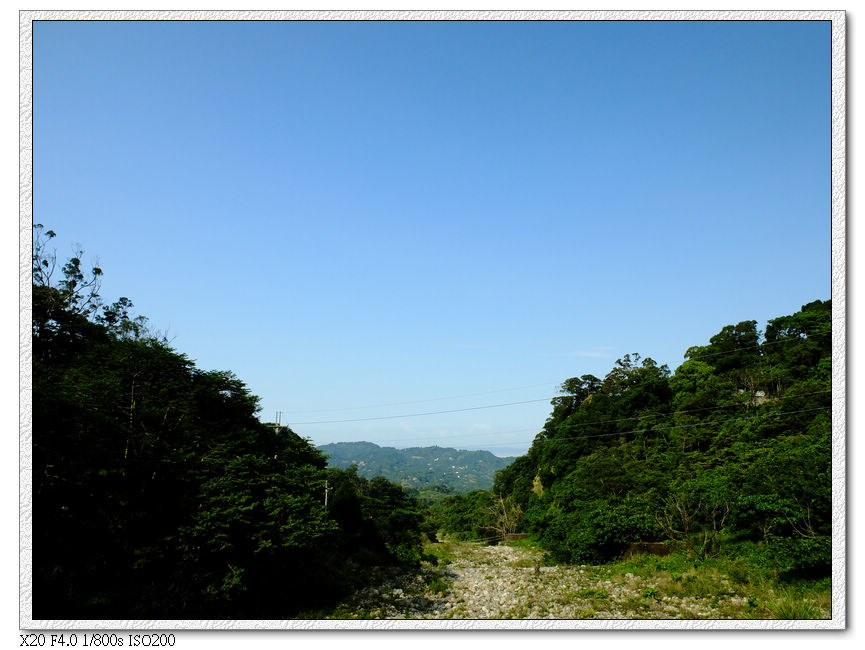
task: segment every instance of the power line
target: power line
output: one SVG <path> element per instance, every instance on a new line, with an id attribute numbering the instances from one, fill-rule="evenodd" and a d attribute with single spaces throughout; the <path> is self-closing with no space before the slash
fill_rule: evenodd
<path id="1" fill-rule="evenodd" d="M 696 355 L 691 357 L 687 357 L 688 360 L 696 359 L 734 353 L 743 350 L 762 348 L 766 346 L 790 342 L 799 342 L 807 340 L 808 337 L 818 335 L 826 334 L 832 332 L 831 328 L 824 330 L 819 330 L 808 334 L 806 338 L 796 337 L 792 337 L 781 339 L 774 341 L 765 341 L 759 344 L 751 346 L 746 346 L 730 349 L 732 350 Z M 707 346 L 694 346 L 697 347 L 709 347 Z"/>
<path id="2" fill-rule="evenodd" d="M 627 435 L 637 433 L 648 433 L 703 426 L 706 427 L 734 422 L 755 420 L 763 418 L 783 416 L 832 409 L 830 406 L 772 413 L 718 421 L 712 421 L 662 427 L 650 427 L 642 429 L 602 434 L 595 434 L 565 437 L 543 438 L 536 438 L 531 442 L 541 444 L 562 441 L 582 440 Z M 534 429 L 526 429 L 500 433 L 518 433 L 524 431 L 530 431 Z M 525 441 L 511 441 L 506 444 L 516 444 Z"/>
<path id="3" fill-rule="evenodd" d="M 461 412 L 503 407 L 545 401 L 549 401 L 553 398 L 546 397 L 544 398 L 506 403 L 440 411 L 397 415 L 382 416 L 366 418 L 339 420 L 300 422 L 294 423 L 294 426 L 316 424 L 327 424 L 357 422 L 377 420 L 394 419 L 408 417 L 414 417 Z"/>
<path id="4" fill-rule="evenodd" d="M 748 406 L 740 403 L 721 406 L 690 409 L 632 417 L 610 419 L 558 425 L 556 431 L 590 426 L 651 418 L 658 418 L 697 412 L 716 411 L 737 407 Z M 461 439 L 470 437 L 499 436 L 505 434 L 535 432 L 539 434 L 544 432 L 538 432 L 537 428 L 526 428 L 518 430 L 496 431 L 460 434 Z M 798 398 L 831 393 L 831 390 L 807 392 L 773 398 L 773 401 L 780 401 Z M 385 439 L 377 441 L 382 443 L 387 442 L 402 442 L 428 439 L 435 436 L 427 435 L 421 436 Z M 580 436 L 576 438 L 550 438 L 546 440 L 560 440 L 584 438 L 589 436 Z M 709 421 L 701 424 L 712 424 L 715 422 Z M 621 435 L 617 434 L 602 434 L 605 435 Z M 694 425 L 681 425 L 685 427 Z"/>
<path id="5" fill-rule="evenodd" d="M 327 424 L 346 423 L 425 416 L 488 409 L 565 398 L 569 396 L 565 394 L 561 394 L 550 398 L 544 398 L 499 404 L 429 412 L 398 415 L 378 416 L 374 417 L 337 420 L 296 422 L 293 426 L 317 424 Z M 786 338 L 781 340 L 761 343 L 755 346 L 745 346 L 725 351 L 688 357 L 689 360 L 734 353 L 743 350 L 760 348 L 767 345 L 792 342 L 800 342 L 806 339 L 798 338 Z M 389 404 L 394 405 L 427 402 L 501 392 L 509 390 L 518 390 L 518 388 L 483 392 L 452 397 L 433 398 Z M 334 412 L 346 410 L 356 410 L 377 407 L 372 405 L 361 407 L 352 407 L 341 409 L 325 409 L 310 411 L 297 411 L 297 413 L 306 412 Z M 816 334 L 831 333 L 831 329 L 811 333 Z M 542 384 L 536 384 L 533 386 L 543 385 L 547 383 Z M 386 403 L 379 406 L 387 406 Z"/>
<path id="6" fill-rule="evenodd" d="M 422 399 L 399 402 L 361 406 L 321 409 L 317 409 L 292 411 L 293 414 L 323 412 L 335 412 L 395 406 L 453 399 L 458 399 L 477 396 L 530 388 L 547 385 L 551 385 L 555 386 L 562 383 L 559 381 L 549 381 L 535 384 L 517 387 L 493 390 L 453 396 Z"/>
<path id="7" fill-rule="evenodd" d="M 582 436 L 547 438 L 534 441 L 542 443 L 558 441 L 578 440 L 585 439 L 626 435 L 634 433 L 644 433 L 702 426 L 723 424 L 731 422 L 746 421 L 769 417 L 773 417 L 831 409 L 830 406 L 790 411 L 765 414 L 741 418 L 736 418 L 720 421 L 715 421 L 695 423 L 682 425 L 674 425 L 666 427 L 651 427 L 642 429 L 604 434 L 598 434 Z"/>
<path id="8" fill-rule="evenodd" d="M 557 396 L 514 402 L 432 412 L 383 416 L 355 419 L 321 421 L 301 422 L 294 423 L 293 426 L 316 424 L 323 424 L 344 423 L 413 417 L 471 411 L 547 401 L 569 397 L 565 395 L 557 395 Z M 573 426 L 586 426 L 594 424 L 601 424 L 620 421 L 637 420 L 647 417 L 660 417 L 684 413 L 729 408 L 740 405 L 733 404 L 724 406 L 685 410 L 659 414 L 651 414 L 642 416 L 599 421 L 586 423 L 578 423 L 574 425 L 561 425 L 566 427 Z M 811 393 L 800 394 L 778 398 L 776 399 L 786 399 L 830 392 L 832 391 L 818 391 Z"/>
<path id="9" fill-rule="evenodd" d="M 736 418 L 720 421 L 705 422 L 682 425 L 673 425 L 673 426 L 643 429 L 621 432 L 581 436 L 541 439 L 535 439 L 532 443 L 546 443 L 560 441 L 567 441 L 619 436 L 637 433 L 644 433 L 657 432 L 702 426 L 723 424 L 731 422 L 747 421 L 771 417 L 776 417 L 818 411 L 827 410 L 833 408 L 829 406 L 773 413 L 741 418 Z"/>
<path id="10" fill-rule="evenodd" d="M 713 411 L 736 407 L 747 406 L 748 404 L 739 403 L 713 407 L 705 407 L 694 409 L 688 409 L 664 413 L 648 414 L 640 416 L 612 419 L 581 423 L 563 424 L 558 426 L 559 429 L 588 426 L 593 425 L 635 420 L 641 420 L 645 418 L 657 418 L 675 415 L 707 411 Z M 833 391 L 825 390 L 806 393 L 802 393 L 773 398 L 773 401 L 779 401 L 801 397 L 830 393 Z"/>

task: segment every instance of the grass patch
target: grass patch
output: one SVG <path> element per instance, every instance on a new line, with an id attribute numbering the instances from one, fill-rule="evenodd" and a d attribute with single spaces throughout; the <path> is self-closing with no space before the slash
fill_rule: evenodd
<path id="1" fill-rule="evenodd" d="M 426 584 L 432 593 L 439 595 L 444 595 L 450 592 L 451 586 L 448 581 L 439 576 L 431 576 Z"/>
<path id="2" fill-rule="evenodd" d="M 783 597 L 777 599 L 772 605 L 772 609 L 777 619 L 818 619 L 827 617 L 815 602 L 794 597 Z"/>
<path id="3" fill-rule="evenodd" d="M 623 602 L 619 604 L 622 609 L 632 615 L 642 614 L 649 609 L 649 605 L 643 600 L 637 597 L 629 597 Z"/>
<path id="4" fill-rule="evenodd" d="M 645 598 L 655 599 L 659 599 L 659 593 L 657 589 L 653 588 L 644 588 L 641 595 Z"/>
<path id="5" fill-rule="evenodd" d="M 594 610 L 603 609 L 608 605 L 609 595 L 605 589 L 601 588 L 588 588 L 575 591 L 571 590 L 564 590 L 560 597 L 555 599 L 557 603 L 564 605 L 570 605 L 577 604 L 581 606 L 586 607 L 586 611 L 592 611 L 594 616 Z"/>
<path id="6" fill-rule="evenodd" d="M 695 598 L 716 609 L 720 615 L 735 618 L 808 620 L 831 618 L 831 586 L 828 579 L 783 582 L 775 579 L 771 571 L 742 557 L 734 558 L 724 557 L 700 559 L 677 551 L 668 556 L 637 555 L 628 560 L 609 564 L 610 578 L 619 585 L 629 583 L 628 573 L 634 577 L 648 579 L 651 583 L 641 591 L 644 598 L 658 600 L 668 597 L 676 599 Z M 629 602 L 625 608 L 636 616 L 637 603 Z M 687 618 L 697 616 L 684 609 L 680 616 Z"/>
<path id="7" fill-rule="evenodd" d="M 610 564 L 614 574 L 622 574 L 631 573 L 638 576 L 645 577 L 653 576 L 660 572 L 675 573 L 681 575 L 701 563 L 697 560 L 681 553 L 674 553 L 663 557 L 645 554 L 636 555 L 627 560 Z"/>
<path id="8" fill-rule="evenodd" d="M 425 544 L 423 550 L 424 554 L 435 557 L 437 560 L 437 566 L 445 566 L 452 563 L 456 558 L 461 545 L 458 541 L 443 540 L 436 543 L 429 543 Z"/>
<path id="9" fill-rule="evenodd" d="M 776 590 L 771 588 L 762 590 L 749 598 L 749 618 L 765 618 L 789 620 L 804 620 L 827 619 L 831 618 L 831 591 L 820 585 L 805 585 L 802 584 Z"/>
<path id="10" fill-rule="evenodd" d="M 596 598 L 603 599 L 608 598 L 608 593 L 605 589 L 601 588 L 586 588 L 576 592 L 577 597 L 584 599 L 589 599 Z"/>

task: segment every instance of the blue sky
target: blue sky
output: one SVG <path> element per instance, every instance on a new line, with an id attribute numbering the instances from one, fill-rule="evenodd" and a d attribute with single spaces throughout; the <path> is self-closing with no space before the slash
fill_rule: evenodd
<path id="1" fill-rule="evenodd" d="M 262 420 L 282 410 L 284 422 L 317 443 L 360 439 L 400 447 L 435 444 L 521 454 L 540 430 L 559 381 L 588 372 L 602 377 L 625 353 L 636 352 L 676 368 L 688 346 L 703 344 L 726 324 L 790 314 L 811 300 L 830 298 L 830 28 L 827 22 L 203 22 L 42 22 L 34 30 L 34 219 L 57 232 L 57 256 L 66 258 L 78 242 L 105 271 L 104 297 L 125 296 L 202 369 L 232 369 L 262 400 Z M 415 417 L 411 414 L 511 403 L 523 404 Z"/>

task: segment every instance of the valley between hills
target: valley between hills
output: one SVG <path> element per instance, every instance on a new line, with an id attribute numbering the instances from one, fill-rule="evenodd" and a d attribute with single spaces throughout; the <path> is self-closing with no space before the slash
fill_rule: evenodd
<path id="1" fill-rule="evenodd" d="M 492 488 L 496 471 L 509 465 L 516 457 L 501 458 L 488 451 L 466 450 L 436 446 L 399 449 L 391 447 L 383 447 L 370 442 L 339 442 L 318 446 L 318 450 L 328 456 L 328 466 L 343 470 L 355 467 L 359 476 L 370 479 L 381 476 L 406 488 L 417 490 L 420 498 L 433 503 L 452 493 L 463 493 L 478 489 L 488 490 Z"/>

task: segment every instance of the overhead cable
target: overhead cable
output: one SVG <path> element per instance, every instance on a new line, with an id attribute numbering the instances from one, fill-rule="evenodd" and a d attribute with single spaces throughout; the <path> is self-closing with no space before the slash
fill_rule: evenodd
<path id="1" fill-rule="evenodd" d="M 610 419 L 557 425 L 556 431 L 606 424 L 650 418 L 656 418 L 698 412 L 723 410 L 728 408 L 747 406 L 741 403 L 721 406 L 682 410 L 663 413 L 649 414 L 642 416 Z M 516 430 L 494 431 L 460 434 L 460 439 L 471 437 L 485 437 L 516 433 L 525 433 L 535 431 L 539 435 L 543 435 L 543 431 L 538 432 L 537 427 Z M 774 398 L 773 401 L 779 401 L 824 394 L 831 393 L 831 390 L 800 393 Z M 383 439 L 378 442 L 403 442 L 429 439 L 436 436 L 426 435 L 421 436 Z M 554 437 L 545 440 L 564 440 L 591 437 L 589 436 L 579 436 L 574 438 Z M 697 424 L 713 424 L 719 421 L 705 421 Z M 617 433 L 601 435 L 621 435 Z M 689 424 L 680 426 L 697 426 Z M 719 422 L 727 422 L 733 420 L 725 420 Z"/>
<path id="2" fill-rule="evenodd" d="M 535 439 L 535 442 L 544 443 L 548 442 L 576 440 L 594 438 L 618 436 L 636 433 L 646 433 L 703 426 L 723 424 L 731 422 L 746 421 L 758 419 L 810 412 L 831 409 L 830 406 L 790 411 L 770 413 L 754 416 L 717 421 L 702 422 L 680 425 L 675 425 L 664 427 L 651 427 L 629 431 L 568 437 L 560 437 Z"/>
<path id="3" fill-rule="evenodd" d="M 494 393 L 552 384 L 559 385 L 563 382 L 544 382 L 527 386 L 474 393 L 448 397 L 431 398 L 384 404 L 328 409 L 318 409 L 297 411 L 291 413 L 333 412 L 390 406 L 446 400 Z M 303 422 L 298 422 L 294 425 L 344 423 L 405 417 L 413 417 L 490 408 L 542 401 L 564 397 L 568 395 L 558 395 L 552 398 L 544 398 L 537 400 L 531 400 L 494 405 L 474 407 L 425 413 L 353 419 Z M 808 340 L 803 338 L 791 337 L 774 341 L 766 342 L 753 346 L 745 346 L 724 351 L 704 354 L 688 357 L 685 361 L 734 353 L 743 350 L 762 348 L 763 346 Z M 831 329 L 813 332 L 808 336 L 831 333 Z"/>
<path id="4" fill-rule="evenodd" d="M 316 424 L 326 424 L 356 422 L 378 420 L 393 419 L 409 417 L 414 417 L 452 413 L 470 411 L 533 403 L 545 401 L 550 401 L 550 397 L 545 397 L 537 399 L 506 403 L 440 411 L 408 414 L 394 415 L 355 419 L 322 421 L 300 422 L 293 423 L 292 426 Z"/>
<path id="5" fill-rule="evenodd" d="M 541 386 L 558 385 L 562 382 L 552 381 L 511 388 L 493 390 L 453 396 L 422 399 L 399 402 L 350 407 L 304 410 L 292 411 L 291 414 L 322 412 L 335 412 L 394 406 L 439 401 L 484 395 L 536 387 Z"/>

